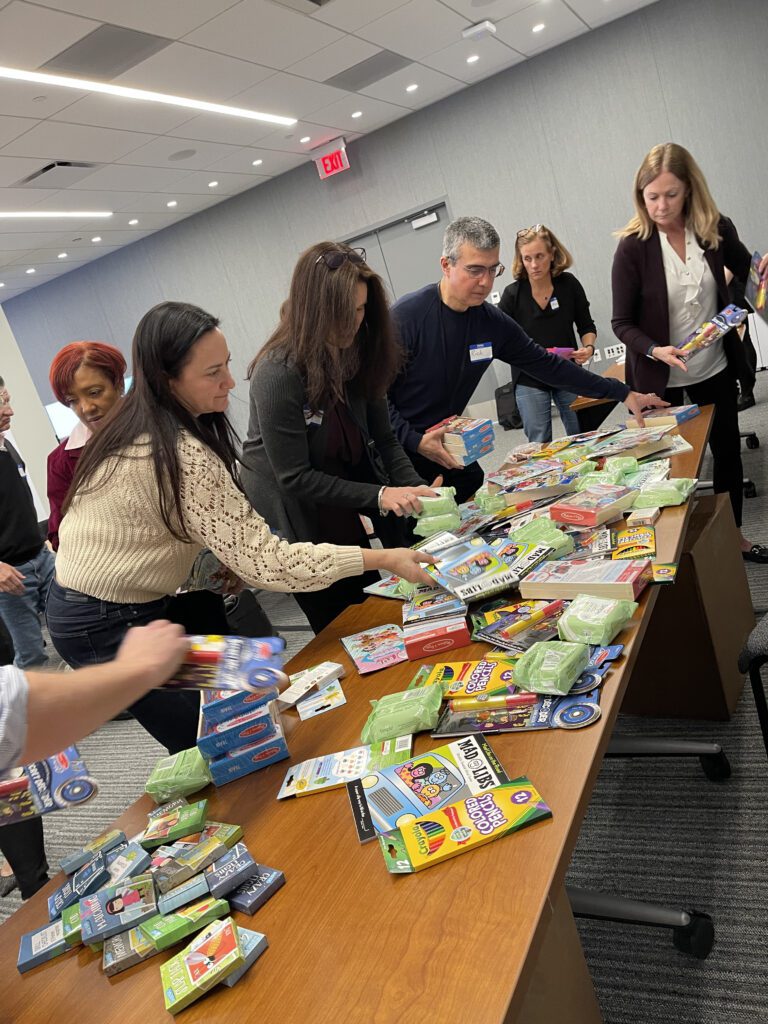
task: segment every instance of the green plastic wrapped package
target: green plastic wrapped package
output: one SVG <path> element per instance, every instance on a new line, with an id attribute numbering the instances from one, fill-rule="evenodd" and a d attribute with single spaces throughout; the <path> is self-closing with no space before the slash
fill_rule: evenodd
<path id="1" fill-rule="evenodd" d="M 447 531 L 452 531 L 458 528 L 460 524 L 460 515 L 454 502 L 454 512 L 420 517 L 413 528 L 414 535 L 424 538 L 430 537 L 436 533 Z"/>
<path id="2" fill-rule="evenodd" d="M 457 508 L 455 497 L 456 492 L 454 487 L 437 487 L 432 489 L 437 492 L 437 497 L 423 496 L 418 497 L 422 507 L 420 512 L 414 516 L 418 519 L 446 514 L 453 514 L 457 512 Z"/>
<path id="3" fill-rule="evenodd" d="M 530 543 L 548 546 L 553 551 L 547 556 L 547 560 L 561 558 L 571 553 L 574 549 L 574 538 L 570 535 L 563 532 L 552 519 L 543 517 L 533 520 L 510 532 L 509 538 L 516 543 Z"/>
<path id="4" fill-rule="evenodd" d="M 698 480 L 692 478 L 675 478 L 653 482 L 650 482 L 641 487 L 633 503 L 634 508 L 666 507 L 679 505 L 686 501 L 688 497 L 695 487 Z"/>
<path id="5" fill-rule="evenodd" d="M 618 474 L 617 478 L 617 482 L 627 475 L 638 471 L 638 462 L 636 458 L 629 456 L 611 456 L 605 460 L 604 471 Z"/>
<path id="6" fill-rule="evenodd" d="M 503 493 L 497 493 L 491 494 L 485 485 L 477 490 L 473 499 L 482 512 L 489 514 L 504 510 L 507 506 L 506 498 Z"/>
<path id="7" fill-rule="evenodd" d="M 617 482 L 614 476 L 603 471 L 591 472 L 581 475 L 578 479 L 576 487 L 577 493 L 595 485 L 614 484 Z"/>
<path id="8" fill-rule="evenodd" d="M 179 797 L 192 794 L 202 789 L 210 783 L 211 779 L 207 763 L 196 746 L 161 759 L 156 763 L 145 785 L 145 791 L 159 804 Z"/>
<path id="9" fill-rule="evenodd" d="M 589 648 L 586 644 L 557 641 L 547 641 L 533 644 L 516 663 L 514 671 L 514 682 L 521 689 L 536 693 L 556 695 L 566 695 L 586 668 L 589 660 Z"/>
<path id="10" fill-rule="evenodd" d="M 436 726 L 440 711 L 443 694 L 442 686 L 438 683 L 414 689 L 384 695 L 380 700 L 371 702 L 373 708 L 362 731 L 361 740 L 363 744 L 375 743 L 405 735 L 432 729 Z"/>
<path id="11" fill-rule="evenodd" d="M 638 606 L 636 602 L 581 594 L 574 599 L 558 621 L 558 632 L 561 640 L 600 646 L 608 645 L 630 620 Z"/>
<path id="12" fill-rule="evenodd" d="M 598 465 L 595 461 L 587 460 L 569 468 L 569 472 L 576 476 L 580 476 L 597 470 Z"/>

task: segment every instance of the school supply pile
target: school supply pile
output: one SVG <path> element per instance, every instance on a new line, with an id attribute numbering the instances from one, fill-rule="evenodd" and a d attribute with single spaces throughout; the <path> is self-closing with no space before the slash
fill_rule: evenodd
<path id="1" fill-rule="evenodd" d="M 206 761 L 212 782 L 219 786 L 256 771 L 289 756 L 277 706 L 276 693 L 262 694 L 254 702 L 246 703 L 247 692 L 229 693 L 221 691 L 208 691 L 203 693 L 198 729 L 197 748 Z"/>

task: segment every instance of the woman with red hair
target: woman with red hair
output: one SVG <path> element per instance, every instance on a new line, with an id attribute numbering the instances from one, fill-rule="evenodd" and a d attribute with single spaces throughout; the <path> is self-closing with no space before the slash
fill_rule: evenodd
<path id="1" fill-rule="evenodd" d="M 62 516 L 61 507 L 70 487 L 83 446 L 123 395 L 126 361 L 121 352 L 112 345 L 96 341 L 78 341 L 64 346 L 56 355 L 51 365 L 49 377 L 53 393 L 58 401 L 72 410 L 79 420 L 72 432 L 48 457 L 47 484 L 50 511 L 48 525 L 48 538 L 54 550 L 58 550 L 58 531 Z"/>

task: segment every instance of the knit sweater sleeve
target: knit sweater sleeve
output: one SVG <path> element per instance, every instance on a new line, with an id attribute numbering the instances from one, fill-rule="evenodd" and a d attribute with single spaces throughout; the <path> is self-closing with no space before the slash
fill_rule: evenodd
<path id="1" fill-rule="evenodd" d="M 339 579 L 361 574 L 363 570 L 362 552 L 359 548 L 327 544 L 289 543 L 276 537 L 236 486 L 224 465 L 208 447 L 186 433 L 179 438 L 178 449 L 181 472 L 180 490 L 186 528 L 193 540 L 212 550 L 218 558 L 248 584 L 269 590 L 306 592 L 323 589 Z"/>

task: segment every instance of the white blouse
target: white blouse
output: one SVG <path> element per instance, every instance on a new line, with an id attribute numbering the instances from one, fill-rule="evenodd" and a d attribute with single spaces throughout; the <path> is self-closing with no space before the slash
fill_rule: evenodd
<path id="1" fill-rule="evenodd" d="M 686 227 L 685 236 L 685 263 L 676 253 L 664 232 L 659 232 L 668 295 L 669 327 L 670 343 L 679 343 L 703 322 L 718 313 L 717 287 L 710 268 L 693 232 Z M 722 342 L 718 342 L 689 359 L 687 373 L 675 367 L 670 367 L 668 387 L 683 387 L 708 379 L 725 368 L 727 361 Z"/>

